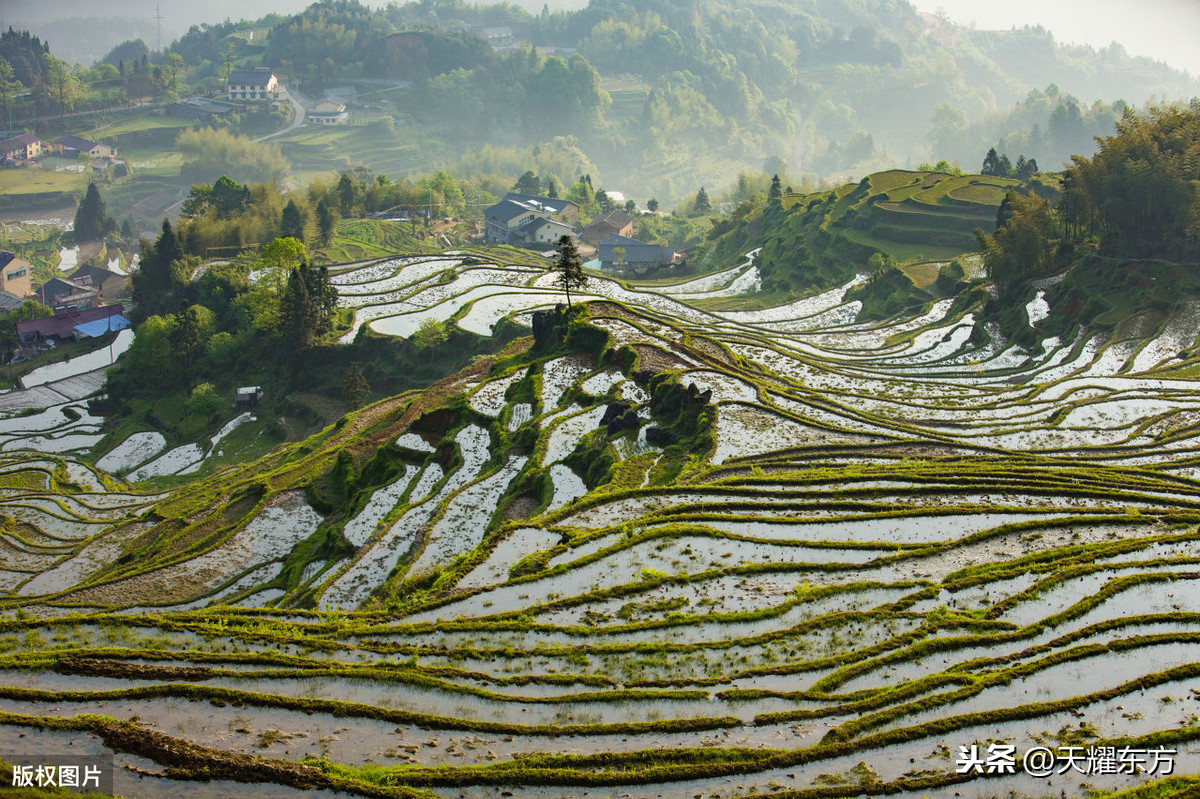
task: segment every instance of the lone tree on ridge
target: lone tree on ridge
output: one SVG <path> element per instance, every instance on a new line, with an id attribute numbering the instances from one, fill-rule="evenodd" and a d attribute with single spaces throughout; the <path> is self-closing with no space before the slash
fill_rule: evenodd
<path id="1" fill-rule="evenodd" d="M 574 240 L 571 236 L 564 234 L 557 242 L 557 247 L 559 254 L 552 268 L 557 272 L 557 283 L 566 294 L 568 307 L 571 307 L 571 289 L 582 289 L 587 284 L 587 275 L 583 272 L 582 261 L 578 253 Z"/>

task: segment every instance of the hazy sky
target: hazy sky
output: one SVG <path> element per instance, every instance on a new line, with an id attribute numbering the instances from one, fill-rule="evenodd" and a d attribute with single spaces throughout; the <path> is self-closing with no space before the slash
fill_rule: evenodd
<path id="1" fill-rule="evenodd" d="M 1001 2 L 982 2 L 978 0 L 910 0 L 919 10 L 933 12 L 940 8 L 954 21 L 984 29 L 1007 29 L 1013 26 L 1040 24 L 1050 30 L 1059 42 L 1091 45 L 1099 49 L 1117 40 L 1131 54 L 1148 56 L 1200 76 L 1200 0 L 1005 0 Z"/>

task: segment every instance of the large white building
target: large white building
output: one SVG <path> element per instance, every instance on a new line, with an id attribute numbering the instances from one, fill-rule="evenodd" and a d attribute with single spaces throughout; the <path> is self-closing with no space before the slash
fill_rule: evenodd
<path id="1" fill-rule="evenodd" d="M 230 100 L 249 101 L 274 101 L 284 94 L 282 88 L 273 72 L 269 69 L 262 68 L 247 70 L 235 70 L 230 73 L 228 84 L 228 96 Z"/>

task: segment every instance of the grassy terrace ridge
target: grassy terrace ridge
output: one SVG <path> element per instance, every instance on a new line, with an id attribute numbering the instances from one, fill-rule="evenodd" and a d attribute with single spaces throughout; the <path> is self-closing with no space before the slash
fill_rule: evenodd
<path id="1" fill-rule="evenodd" d="M 1018 344 L 986 313 L 986 290 L 928 253 L 872 280 L 854 236 L 882 236 L 919 216 L 916 228 L 958 235 L 970 218 L 991 219 L 1008 181 L 890 171 L 833 191 L 762 208 L 712 239 L 731 271 L 644 283 L 595 272 L 583 292 L 599 298 L 563 311 L 545 261 L 524 251 L 470 247 L 443 254 L 407 224 L 343 220 L 330 246 L 317 252 L 341 290 L 341 334 L 412 339 L 425 329 L 504 332 L 503 343 L 429 386 L 370 402 L 318 429 L 199 472 L 137 481 L 137 454 L 113 476 L 95 466 L 151 423 L 109 429 L 80 402 L 12 419 L 0 465 L 0 666 L 5 728 L 41 742 L 98 736 L 106 748 L 170 767 L 171 779 L 224 779 L 381 797 L 542 791 L 545 795 L 832 796 L 1010 790 L 1003 779 L 955 773 L 959 744 L 1174 746 L 1188 764 L 1200 737 L 1192 708 L 1200 663 L 1200 616 L 1190 599 L 1200 582 L 1200 408 L 1190 376 L 1199 367 L 1200 292 L 1128 294 L 1112 284 L 1122 265 L 1097 262 L 1043 289 L 1051 317 L 1029 324 L 1040 346 Z M 1088 776 L 1098 790 L 1190 790 L 1190 776 L 1151 784 Z M 1060 316 L 1074 291 L 1107 303 L 1080 324 Z M 743 273 L 764 281 L 759 295 L 728 297 L 728 280 Z M 70 437 L 95 443 L 53 456 L 31 448 Z M 1053 793 L 1084 790 L 1064 777 Z"/>

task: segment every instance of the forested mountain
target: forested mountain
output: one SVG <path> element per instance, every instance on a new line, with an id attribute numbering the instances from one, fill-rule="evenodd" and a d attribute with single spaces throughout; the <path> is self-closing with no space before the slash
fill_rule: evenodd
<path id="1" fill-rule="evenodd" d="M 1190 76 L 1113 46 L 1102 51 L 1059 45 L 1040 27 L 999 32 L 962 29 L 897 0 L 865 6 L 845 0 L 649 2 L 594 1 L 580 11 L 531 13 L 510 4 L 484 6 L 444 0 L 428 0 L 372 10 L 351 0 L 330 0 L 312 6 L 272 29 L 264 61 L 314 86 L 362 76 L 412 80 L 415 86 L 400 111 L 424 123 L 445 123 L 444 136 L 464 145 L 525 146 L 531 134 L 546 142 L 559 135 L 575 135 L 608 184 L 675 200 L 701 183 L 719 184 L 768 159 L 799 172 L 828 176 L 945 159 L 971 169 L 991 146 L 1037 160 L 1045 168 L 1056 169 L 1073 154 L 1093 151 L 1093 136 L 1110 134 L 1125 105 L 1139 106 L 1151 98 L 1186 99 L 1200 92 Z M 513 40 L 494 50 L 479 35 L 488 26 L 508 26 Z M 464 117 L 487 123 L 462 125 Z"/>
<path id="2" fill-rule="evenodd" d="M 460 178 L 497 186 L 530 169 L 565 185 L 588 173 L 606 187 L 672 205 L 701 186 L 726 186 L 747 170 L 782 171 L 836 181 L 882 169 L 946 161 L 974 171 L 990 147 L 1016 161 L 1022 155 L 1049 171 L 1095 149 L 1094 137 L 1111 134 L 1125 107 L 1189 99 L 1200 94 L 1196 79 L 1149 59 L 1129 56 L 1118 44 L 1101 50 L 1060 45 L 1041 27 L 989 32 L 962 28 L 898 0 L 864 4 L 847 0 L 645 0 L 594 0 L 580 10 L 531 12 L 513 4 L 476 5 L 457 0 L 423 0 L 374 9 L 355 0 L 322 0 L 293 15 L 198 24 L 149 60 L 157 84 L 141 92 L 159 99 L 176 90 L 177 65 L 166 67 L 166 52 L 181 57 L 188 90 L 218 91 L 228 68 L 268 65 L 308 96 L 319 99 L 324 89 L 359 80 L 401 83 L 406 89 L 384 95 L 378 86 L 362 90 L 375 117 L 391 116 L 405 123 L 393 141 L 420 149 L 420 157 L 387 159 L 387 146 L 356 147 L 343 169 L 363 160 L 370 169 L 397 177 L 446 169 Z M 565 173 L 538 154 L 565 150 L 579 154 Z M 313 161 L 306 143 L 284 144 L 284 155 Z M 47 100 L 41 113 L 74 109 L 63 99 L 55 107 Z"/>

